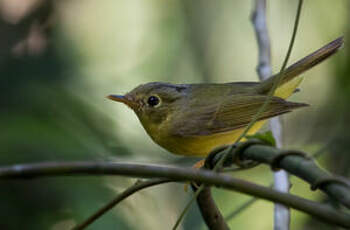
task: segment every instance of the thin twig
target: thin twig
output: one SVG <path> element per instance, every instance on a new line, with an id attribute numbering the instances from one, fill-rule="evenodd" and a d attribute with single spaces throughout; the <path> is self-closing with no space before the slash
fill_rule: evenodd
<path id="1" fill-rule="evenodd" d="M 247 134 L 254 124 L 258 121 L 260 117 L 266 109 L 272 98 L 274 93 L 280 84 L 282 80 L 284 75 L 283 73 L 288 62 L 293 46 L 298 26 L 301 9 L 302 4 L 303 0 L 299 0 L 299 5 L 295 22 L 292 36 L 285 59 L 281 68 L 280 73 L 274 82 L 272 87 L 269 91 L 268 96 L 263 104 L 256 113 L 240 135 L 236 140 L 234 144 L 229 147 L 227 151 L 223 154 L 221 159 L 217 162 L 213 169 L 214 171 L 218 171 L 222 168 L 223 164 L 230 152 L 232 152 L 234 148 L 235 144 L 239 143 Z M 182 219 L 184 215 L 185 214 L 181 213 L 180 218 L 177 222 L 181 222 Z M 202 190 L 204 185 L 199 186 L 199 190 Z M 195 197 L 198 196 L 198 192 Z M 187 210 L 183 210 L 184 213 Z"/>
<path id="2" fill-rule="evenodd" d="M 72 228 L 72 230 L 82 230 L 89 226 L 90 225 L 96 220 L 113 208 L 122 201 L 130 196 L 135 193 L 143 189 L 153 186 L 165 183 L 172 182 L 174 181 L 167 179 L 151 179 L 147 181 L 138 181 L 132 186 L 128 188 L 111 201 L 109 202 L 104 206 L 98 210 L 85 220 L 79 224 Z"/>
<path id="3" fill-rule="evenodd" d="M 270 102 L 272 98 L 274 93 L 280 84 L 282 80 L 284 75 L 283 73 L 288 62 L 294 43 L 298 27 L 301 8 L 303 1 L 304 0 L 299 0 L 299 3 L 295 22 L 293 32 L 286 56 L 280 71 L 277 77 L 273 83 L 272 88 L 269 90 L 268 95 L 264 103 L 259 109 L 255 115 L 238 138 L 237 139 L 234 144 L 229 147 L 225 154 L 223 154 L 222 159 L 220 159 L 217 163 L 214 168 L 214 171 L 218 170 L 222 167 L 223 163 L 228 155 L 229 153 L 233 151 L 235 145 L 239 142 L 246 136 L 248 132 L 252 127 L 258 120 Z"/>
<path id="4" fill-rule="evenodd" d="M 227 221 L 232 219 L 236 217 L 236 216 L 244 211 L 253 204 L 257 201 L 258 201 L 258 198 L 254 197 L 252 198 L 251 198 L 247 201 L 245 202 L 237 208 L 225 218 Z"/>
<path id="5" fill-rule="evenodd" d="M 196 200 L 199 196 L 199 195 L 204 189 L 205 188 L 204 185 L 202 185 L 195 191 L 191 198 L 191 199 L 186 205 L 180 214 L 180 215 L 177 219 L 172 229 L 172 230 L 176 230 L 185 216 L 185 215 L 189 210 L 191 206 Z"/>
<path id="6" fill-rule="evenodd" d="M 276 203 L 274 209 L 274 230 L 288 230 L 290 225 L 290 213 L 289 208 L 281 204 Z M 280 71 L 282 74 L 287 65 L 295 40 L 296 35 L 298 28 L 299 22 L 303 1 L 304 0 L 299 0 L 298 4 L 297 13 L 295 19 L 292 37 L 290 43 L 288 50 L 287 55 L 281 67 Z M 274 188 L 279 191 L 284 192 L 289 192 L 290 184 L 288 177 L 288 173 L 283 170 L 274 173 Z M 270 125 L 273 129 L 273 133 L 276 139 L 277 147 L 280 148 L 282 147 L 282 127 L 279 118 L 274 118 L 270 120 Z M 278 86 L 282 78 L 282 77 L 278 80 Z"/>
<path id="7" fill-rule="evenodd" d="M 261 198 L 267 200 L 284 204 L 290 207 L 307 213 L 323 221 L 345 227 L 350 227 L 350 215 L 333 209 L 327 205 L 318 203 L 293 195 L 281 192 L 226 175 L 219 174 L 208 170 L 199 170 L 188 168 L 169 167 L 152 165 L 121 163 L 97 162 L 66 162 L 62 163 L 44 163 L 16 165 L 5 167 L 0 167 L 0 179 L 7 179 L 24 178 L 29 179 L 37 177 L 54 176 L 65 175 L 69 176 L 78 175 L 117 175 L 147 178 L 167 178 L 172 180 L 185 181 L 191 181 L 224 188 L 230 190 L 243 193 Z M 245 150 L 245 155 L 251 154 L 255 159 L 259 156 L 265 161 L 267 160 L 266 155 L 270 158 L 269 151 L 274 151 L 265 146 L 251 146 Z M 289 156 L 282 161 L 280 166 L 286 167 L 285 162 L 288 162 L 290 168 L 296 165 L 300 165 L 300 159 L 296 162 L 294 158 L 302 158 Z M 340 184 L 330 183 L 323 188 L 325 190 L 332 185 L 339 193 Z M 345 197 L 349 199 L 349 189 L 346 194 L 337 194 Z M 306 167 L 304 171 L 309 172 Z M 336 194 L 334 190 L 332 194 Z"/>
<path id="8" fill-rule="evenodd" d="M 295 19 L 293 31 L 291 39 L 289 45 L 286 57 L 281 67 L 280 72 L 281 73 L 284 71 L 288 63 L 295 40 L 296 34 L 297 33 L 299 24 L 300 18 L 303 2 L 303 0 L 299 0 L 297 9 L 297 13 Z"/>
<path id="9" fill-rule="evenodd" d="M 252 22 L 255 32 L 257 40 L 259 53 L 257 72 L 260 80 L 263 81 L 267 79 L 272 76 L 271 63 L 271 49 L 269 36 L 267 24 L 266 19 L 266 0 L 256 0 L 255 5 L 254 11 L 252 17 Z M 283 229 L 289 229 L 290 221 L 290 212 L 288 208 L 280 204 L 275 204 L 274 211 L 274 228 L 282 230 Z M 288 175 L 285 171 L 281 170 L 274 173 L 274 188 L 279 191 L 284 192 L 289 192 L 290 182 L 289 184 Z M 274 117 L 269 120 L 269 125 L 274 137 L 276 141 L 276 145 L 278 148 L 282 148 L 282 126 L 281 122 L 280 117 Z M 250 204 L 254 202 L 250 202 Z"/>

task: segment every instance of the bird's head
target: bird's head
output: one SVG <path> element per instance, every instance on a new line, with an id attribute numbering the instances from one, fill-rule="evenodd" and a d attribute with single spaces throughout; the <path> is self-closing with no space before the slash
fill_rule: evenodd
<path id="1" fill-rule="evenodd" d="M 186 85 L 176 85 L 167 83 L 154 82 L 140 85 L 128 93 L 124 95 L 113 95 L 106 96 L 110 99 L 118 102 L 122 102 L 129 107 L 134 110 L 141 122 L 145 128 L 149 125 L 156 125 L 162 122 L 167 119 L 172 112 L 178 108 L 181 104 L 181 99 L 185 97 L 188 86 Z"/>

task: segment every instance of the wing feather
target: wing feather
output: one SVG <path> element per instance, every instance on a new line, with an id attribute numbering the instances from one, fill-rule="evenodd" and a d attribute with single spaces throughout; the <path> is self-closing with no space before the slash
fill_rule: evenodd
<path id="1" fill-rule="evenodd" d="M 182 119 L 171 127 L 172 133 L 178 136 L 202 136 L 215 134 L 230 131 L 244 127 L 249 123 L 264 103 L 267 98 L 265 95 L 250 95 L 243 94 L 239 95 L 234 95 L 226 97 L 225 100 L 221 102 L 209 100 L 208 103 L 201 103 L 201 105 L 193 105 L 186 111 L 181 111 L 181 117 Z M 292 111 L 294 109 L 305 106 L 307 104 L 290 102 L 278 97 L 273 97 L 259 119 L 262 120 Z M 178 116 L 175 120 L 179 121 Z"/>

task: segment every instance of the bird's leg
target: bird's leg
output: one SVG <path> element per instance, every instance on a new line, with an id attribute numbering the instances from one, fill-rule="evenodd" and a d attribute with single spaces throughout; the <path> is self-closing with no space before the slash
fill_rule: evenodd
<path id="1" fill-rule="evenodd" d="M 191 167 L 195 169 L 199 169 L 203 168 L 204 164 L 205 166 L 205 159 L 203 159 L 195 163 L 195 164 Z M 187 193 L 189 185 L 191 184 L 197 188 L 199 187 L 196 183 L 186 182 L 184 186 L 185 193 L 186 191 Z"/>

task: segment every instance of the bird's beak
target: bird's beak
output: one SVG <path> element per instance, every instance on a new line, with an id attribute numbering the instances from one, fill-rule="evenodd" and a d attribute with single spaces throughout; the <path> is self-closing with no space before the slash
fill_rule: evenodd
<path id="1" fill-rule="evenodd" d="M 133 100 L 128 97 L 121 95 L 108 95 L 107 98 L 112 100 L 115 101 L 120 102 L 125 104 L 131 108 L 134 109 L 136 107 L 136 103 Z"/>

